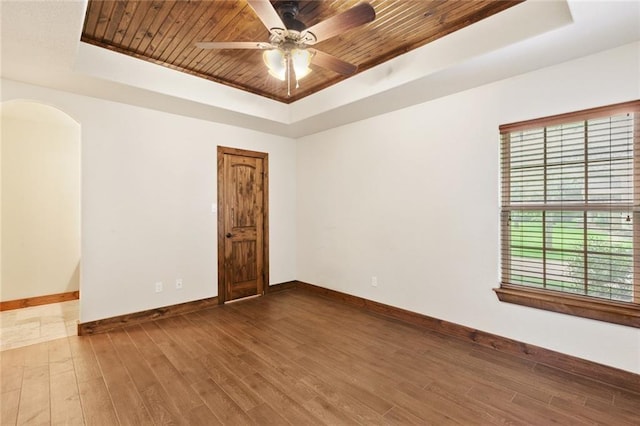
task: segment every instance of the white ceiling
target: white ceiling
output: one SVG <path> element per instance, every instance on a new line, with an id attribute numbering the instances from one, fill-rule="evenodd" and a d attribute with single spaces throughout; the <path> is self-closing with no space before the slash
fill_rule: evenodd
<path id="1" fill-rule="evenodd" d="M 426 101 L 480 85 L 640 40 L 640 1 L 586 0 L 530 0 L 362 73 L 313 95 L 288 105 L 80 42 L 86 4 L 85 0 L 0 0 L 0 66 L 2 78 L 40 85 L 71 92 L 291 137 L 299 137 Z"/>

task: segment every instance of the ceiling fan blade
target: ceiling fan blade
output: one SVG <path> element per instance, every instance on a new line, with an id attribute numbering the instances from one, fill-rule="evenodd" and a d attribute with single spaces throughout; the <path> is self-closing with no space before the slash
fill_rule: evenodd
<path id="1" fill-rule="evenodd" d="M 254 11 L 258 17 L 269 31 L 275 28 L 286 29 L 286 28 L 279 15 L 268 0 L 247 0 L 249 4 Z"/>
<path id="2" fill-rule="evenodd" d="M 340 74 L 346 75 L 350 75 L 356 72 L 358 66 L 342 60 L 334 56 L 318 50 L 312 49 L 308 49 L 314 54 L 311 60 L 313 64 L 330 70 Z"/>
<path id="3" fill-rule="evenodd" d="M 315 36 L 315 40 L 310 42 L 304 41 L 308 44 L 313 44 L 330 38 L 354 28 L 372 21 L 375 19 L 375 9 L 368 3 L 362 2 L 344 12 L 327 19 L 314 25 L 306 30 L 307 33 L 311 33 Z"/>
<path id="4" fill-rule="evenodd" d="M 260 49 L 264 50 L 274 48 L 271 44 L 263 42 L 196 42 L 196 47 L 204 49 Z"/>

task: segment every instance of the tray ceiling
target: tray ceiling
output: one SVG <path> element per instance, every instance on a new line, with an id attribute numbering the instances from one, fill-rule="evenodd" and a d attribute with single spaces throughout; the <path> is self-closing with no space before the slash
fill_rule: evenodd
<path id="1" fill-rule="evenodd" d="M 292 87 L 290 97 L 287 92 L 287 84 L 269 75 L 262 59 L 262 50 L 204 50 L 194 46 L 197 41 L 269 41 L 268 31 L 245 0 L 163 1 L 135 1 L 89 0 L 81 38 L 82 41 L 273 99 L 286 103 L 291 103 L 337 83 L 347 77 L 313 65 L 311 74 L 301 80 L 298 88 Z M 370 23 L 319 43 L 313 47 L 359 66 L 357 72 L 361 72 L 511 7 L 523 1 L 487 0 L 424 0 L 418 1 L 396 0 L 370 0 L 376 12 L 376 19 Z M 333 1 L 300 1 L 298 18 L 309 27 L 356 5 L 360 0 L 337 0 Z"/>

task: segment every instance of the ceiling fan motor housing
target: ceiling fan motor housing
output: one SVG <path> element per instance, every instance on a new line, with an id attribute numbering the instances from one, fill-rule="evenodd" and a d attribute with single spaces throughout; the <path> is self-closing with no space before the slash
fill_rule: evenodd
<path id="1" fill-rule="evenodd" d="M 304 31 L 307 27 L 304 23 L 296 19 L 296 17 L 299 11 L 299 6 L 298 1 L 284 1 L 276 3 L 276 7 L 278 12 L 287 30 L 292 30 L 300 32 Z"/>

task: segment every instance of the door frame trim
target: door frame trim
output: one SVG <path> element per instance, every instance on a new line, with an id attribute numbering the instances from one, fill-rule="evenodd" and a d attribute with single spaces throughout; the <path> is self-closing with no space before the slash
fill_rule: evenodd
<path id="1" fill-rule="evenodd" d="M 224 270 L 225 266 L 224 251 L 225 236 L 224 229 L 224 202 L 225 204 L 223 187 L 224 181 L 224 171 L 223 166 L 225 154 L 237 155 L 258 158 L 263 160 L 263 255 L 263 292 L 267 292 L 269 285 L 269 236 L 268 177 L 268 153 L 247 150 L 222 146 L 217 146 L 217 214 L 218 218 L 217 225 L 218 230 L 217 234 L 218 244 L 218 304 L 224 304 L 226 301 L 226 286 Z"/>

